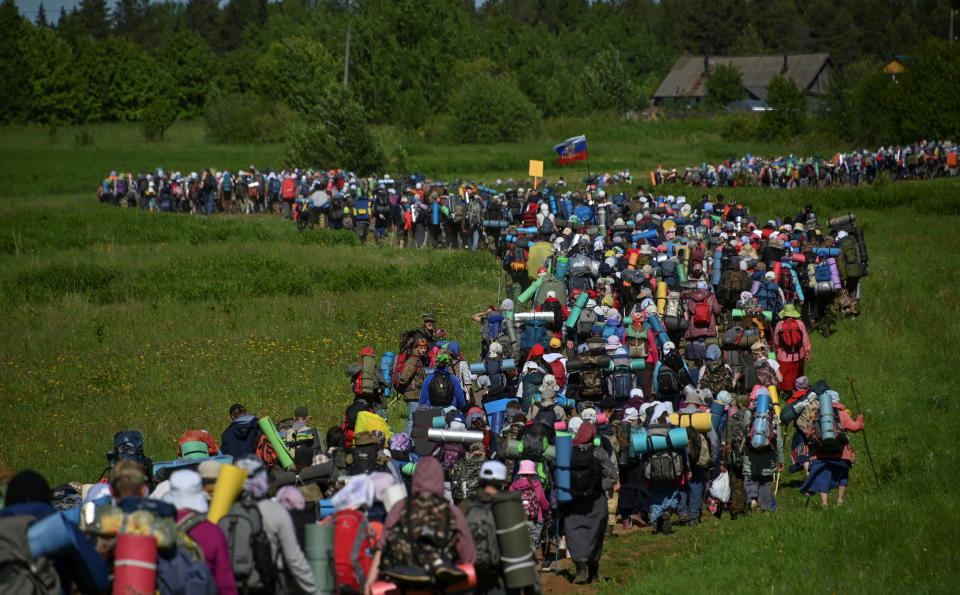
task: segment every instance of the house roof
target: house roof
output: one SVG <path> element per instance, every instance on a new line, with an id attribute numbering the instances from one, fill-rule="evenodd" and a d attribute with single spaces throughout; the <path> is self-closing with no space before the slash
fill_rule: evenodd
<path id="1" fill-rule="evenodd" d="M 772 78 L 781 73 L 784 58 L 783 54 L 773 55 L 733 56 L 709 56 L 709 65 L 711 69 L 723 64 L 731 64 L 740 71 L 744 87 L 753 96 L 759 99 L 765 99 L 767 85 Z M 670 72 L 660 85 L 654 96 L 659 98 L 678 97 L 702 97 L 706 95 L 706 79 L 703 75 L 704 67 L 704 57 L 686 55 L 678 58 Z M 819 91 L 810 88 L 824 67 L 832 64 L 828 53 L 796 54 L 787 55 L 787 70 L 785 75 L 796 83 L 800 88 L 815 93 Z"/>

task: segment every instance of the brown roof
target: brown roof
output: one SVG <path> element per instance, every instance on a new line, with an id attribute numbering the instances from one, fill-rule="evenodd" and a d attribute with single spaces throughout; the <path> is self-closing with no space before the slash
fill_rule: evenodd
<path id="1" fill-rule="evenodd" d="M 766 88 L 770 80 L 782 71 L 783 64 L 783 55 L 730 56 L 709 56 L 710 69 L 722 64 L 732 64 L 740 71 L 744 87 L 753 95 L 759 95 L 760 89 L 764 98 Z M 702 97 L 706 95 L 706 80 L 703 74 L 705 57 L 685 55 L 678 58 L 670 72 L 663 81 L 654 95 L 658 98 L 677 97 Z M 828 53 L 794 54 L 787 56 L 787 68 L 786 76 L 794 81 L 800 88 L 815 93 L 819 92 L 809 88 L 826 65 L 833 65 Z"/>

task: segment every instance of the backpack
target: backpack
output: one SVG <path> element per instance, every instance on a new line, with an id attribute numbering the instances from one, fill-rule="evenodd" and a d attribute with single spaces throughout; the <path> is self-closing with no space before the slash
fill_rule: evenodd
<path id="1" fill-rule="evenodd" d="M 522 379 L 522 400 L 526 403 L 532 403 L 535 395 L 539 393 L 540 386 L 543 382 L 544 374 L 538 370 L 525 373 Z"/>
<path id="2" fill-rule="evenodd" d="M 583 397 L 594 397 L 602 395 L 604 391 L 603 384 L 603 373 L 600 366 L 601 356 L 589 354 L 585 354 L 580 357 L 581 366 L 580 377 L 579 395 Z"/>
<path id="3" fill-rule="evenodd" d="M 444 564 L 451 564 L 455 558 L 458 530 L 448 502 L 441 496 L 426 491 L 406 498 L 402 518 L 388 532 L 384 554 L 386 573 L 389 577 L 389 569 L 402 566 L 422 568 L 432 575 L 435 568 Z"/>
<path id="4" fill-rule="evenodd" d="M 523 450 L 522 458 L 538 462 L 543 459 L 545 448 L 545 439 L 543 434 L 553 427 L 551 426 L 534 430 L 532 425 L 526 427 L 522 438 Z"/>
<path id="5" fill-rule="evenodd" d="M 601 486 L 601 467 L 594 457 L 594 448 L 593 442 L 574 446 L 570 466 L 570 493 L 574 496 L 594 496 L 600 492 Z"/>
<path id="6" fill-rule="evenodd" d="M 685 308 L 679 292 L 670 292 L 667 297 L 664 313 L 664 318 L 679 318 L 683 316 Z"/>
<path id="7" fill-rule="evenodd" d="M 334 541 L 337 547 L 334 548 L 334 572 L 338 593 L 362 592 L 372 563 L 371 551 L 376 547 L 376 536 L 369 524 L 364 513 L 358 510 L 339 510 L 323 523 L 328 524 L 332 523 L 334 527 Z"/>
<path id="8" fill-rule="evenodd" d="M 549 329 L 555 332 L 559 331 L 561 329 L 563 322 L 563 313 L 562 306 L 559 301 L 554 301 L 552 300 L 543 302 L 541 310 L 543 312 L 553 312 L 553 321 L 547 323 Z"/>
<path id="9" fill-rule="evenodd" d="M 521 332 L 520 341 L 520 347 L 523 352 L 527 353 L 532 349 L 534 345 L 540 345 L 546 348 L 549 343 L 549 339 L 546 326 L 546 322 L 541 320 L 531 320 L 524 322 Z"/>
<path id="10" fill-rule="evenodd" d="M 780 328 L 777 334 L 777 346 L 789 354 L 799 354 L 803 346 L 803 337 L 798 320 L 786 316 L 780 324 Z"/>
<path id="11" fill-rule="evenodd" d="M 642 469 L 643 477 L 652 482 L 659 483 L 669 483 L 678 480 L 684 473 L 682 457 L 673 447 L 669 434 L 670 425 L 657 425 L 647 428 L 647 440 L 650 441 L 652 436 L 662 436 L 666 438 L 668 449 L 656 451 L 648 447 L 648 454 L 643 458 Z"/>
<path id="12" fill-rule="evenodd" d="M 533 419 L 534 423 L 543 424 L 551 428 L 553 428 L 557 422 L 561 421 L 561 420 L 556 411 L 554 406 L 546 407 L 539 407 Z M 526 445 L 524 448 L 526 454 Z"/>
<path id="13" fill-rule="evenodd" d="M 723 390 L 732 391 L 733 385 L 731 376 L 727 371 L 725 362 L 720 360 L 706 362 L 705 368 L 703 376 L 699 382 L 699 387 L 709 389 L 714 395 Z"/>
<path id="14" fill-rule="evenodd" d="M 678 283 L 677 270 L 677 265 L 676 261 L 670 260 L 666 260 L 660 264 L 660 270 L 663 281 L 667 284 L 668 288 L 672 289 L 676 287 Z"/>
<path id="15" fill-rule="evenodd" d="M 483 206 L 479 199 L 473 199 L 470 203 L 467 210 L 467 221 L 469 226 L 473 227 L 482 225 L 483 219 Z"/>
<path id="16" fill-rule="evenodd" d="M 379 462 L 381 447 L 380 441 L 373 438 L 372 433 L 366 432 L 362 432 L 354 436 L 354 445 L 346 450 L 346 471 L 347 475 L 356 475 L 372 473 L 382 466 Z"/>
<path id="17" fill-rule="evenodd" d="M 840 415 L 839 410 L 834 406 L 835 432 L 835 439 L 825 439 L 821 438 L 821 432 L 819 420 L 819 412 L 810 425 L 812 429 L 808 434 L 808 438 L 812 447 L 821 454 L 830 455 L 837 455 L 842 453 L 844 446 L 849 443 L 849 439 L 840 422 Z"/>
<path id="18" fill-rule="evenodd" d="M 680 383 L 679 374 L 671 367 L 665 363 L 661 363 L 657 378 L 658 382 L 658 392 L 664 395 L 671 396 L 679 395 L 683 389 Z"/>
<path id="19" fill-rule="evenodd" d="M 269 190 L 270 194 L 274 195 L 279 194 L 281 188 L 281 184 L 278 178 L 275 177 L 270 179 L 269 184 Z"/>
<path id="20" fill-rule="evenodd" d="M 228 172 L 223 175 L 221 187 L 223 192 L 227 193 L 231 192 L 232 188 L 232 178 Z"/>
<path id="21" fill-rule="evenodd" d="M 290 177 L 283 180 L 280 187 L 281 197 L 284 200 L 291 200 L 295 199 L 297 190 L 296 181 L 294 178 Z"/>
<path id="22" fill-rule="evenodd" d="M 168 551 L 158 550 L 157 555 L 156 582 L 156 591 L 161 595 L 216 595 L 217 591 L 215 578 L 204 560 L 202 552 L 188 537 L 179 536 L 177 546 Z"/>
<path id="23" fill-rule="evenodd" d="M 695 304 L 693 314 L 693 323 L 696 328 L 706 328 L 710 326 L 711 318 L 710 308 L 706 299 Z"/>
<path id="24" fill-rule="evenodd" d="M 0 518 L 0 533 L 6 537 L 0 541 L 0 591 L 7 593 L 21 593 L 54 595 L 61 593 L 60 582 L 52 558 L 44 557 L 33 559 L 29 547 L 27 535 L 28 526 L 36 521 L 33 516 L 18 515 Z"/>
<path id="25" fill-rule="evenodd" d="M 505 318 L 501 314 L 494 312 L 490 312 L 484 316 L 480 328 L 481 339 L 488 342 L 494 341 L 504 334 L 504 322 Z"/>
<path id="26" fill-rule="evenodd" d="M 718 287 L 717 294 L 720 299 L 727 304 L 735 304 L 742 292 L 750 290 L 750 281 L 746 273 L 739 270 L 725 272 Z"/>
<path id="27" fill-rule="evenodd" d="M 757 384 L 766 387 L 777 384 L 776 373 L 766 357 L 757 364 L 756 359 L 754 363 L 754 368 Z"/>
<path id="28" fill-rule="evenodd" d="M 217 524 L 225 535 L 229 548 L 232 566 L 240 592 L 264 592 L 272 590 L 278 579 L 276 562 L 273 558 L 269 538 L 264 529 L 262 517 L 256 502 L 250 498 L 242 498 L 233 504 L 227 513 Z"/>
<path id="29" fill-rule="evenodd" d="M 552 219 L 548 216 L 544 216 L 543 220 L 540 226 L 540 232 L 545 235 L 549 235 L 554 233 L 555 227 Z"/>
<path id="30" fill-rule="evenodd" d="M 768 281 L 761 281 L 757 292 L 755 296 L 764 311 L 779 312 L 782 308 L 779 307 L 780 303 L 779 287 L 776 283 Z"/>
<path id="31" fill-rule="evenodd" d="M 584 308 L 581 312 L 577 322 L 577 332 L 582 335 L 588 335 L 597 321 L 597 316 L 595 310 Z"/>
<path id="32" fill-rule="evenodd" d="M 522 221 L 525 227 L 537 227 L 537 215 L 539 211 L 539 207 L 537 203 L 530 203 L 524 212 L 523 211 Z"/>
<path id="33" fill-rule="evenodd" d="M 269 469 L 271 469 L 279 464 L 279 457 L 266 435 L 261 433 L 254 452 L 258 458 L 260 458 Z"/>
<path id="34" fill-rule="evenodd" d="M 701 467 L 708 467 L 711 461 L 711 456 L 709 442 L 706 438 L 692 427 L 686 427 L 687 432 L 688 442 L 687 447 L 688 459 L 691 465 L 695 465 Z"/>
<path id="35" fill-rule="evenodd" d="M 796 298 L 796 288 L 791 267 L 783 266 L 777 279 L 777 283 L 783 293 L 786 302 L 793 302 Z"/>
<path id="36" fill-rule="evenodd" d="M 615 399 L 625 400 L 630 398 L 630 393 L 634 387 L 634 376 L 633 372 L 629 366 L 617 366 L 610 375 L 611 397 Z"/>
<path id="37" fill-rule="evenodd" d="M 295 431 L 291 429 L 285 432 L 283 438 L 284 442 L 288 448 L 295 449 L 302 446 L 314 448 L 319 446 L 319 435 L 316 429 L 309 427 L 304 427 Z"/>
<path id="38" fill-rule="evenodd" d="M 538 521 L 541 517 L 541 508 L 534 487 L 530 485 L 532 480 L 528 479 L 526 486 L 519 490 L 521 496 L 521 500 L 526 519 L 529 521 Z"/>
<path id="39" fill-rule="evenodd" d="M 766 427 L 764 428 L 762 423 L 763 419 L 754 412 L 752 418 L 750 429 L 747 438 L 746 444 L 753 452 L 769 452 L 775 448 L 776 428 L 776 420 L 773 407 L 771 407 L 765 415 L 766 421 Z"/>
<path id="40" fill-rule="evenodd" d="M 440 461 L 444 471 L 449 472 L 453 469 L 457 462 L 462 459 L 466 449 L 462 443 L 444 442 L 441 452 Z"/>
<path id="41" fill-rule="evenodd" d="M 483 579 L 493 580 L 500 576 L 501 562 L 501 555 L 498 542 L 496 525 L 492 509 L 493 498 L 485 497 L 474 502 L 466 513 L 466 520 L 476 547 L 476 556 L 474 565 L 477 576 Z"/>
<path id="42" fill-rule="evenodd" d="M 454 501 L 458 503 L 465 500 L 472 501 L 476 498 L 479 493 L 479 475 L 481 467 L 486 459 L 483 457 L 466 457 L 458 460 L 454 466 L 451 476 L 452 487 L 451 491 Z"/>
<path id="43" fill-rule="evenodd" d="M 554 275 L 548 273 L 544 276 L 536 295 L 534 303 L 534 307 L 545 303 L 547 294 L 550 290 L 554 292 L 559 303 L 563 304 L 567 303 L 568 295 L 566 284 L 562 281 L 558 280 Z"/>
<path id="44" fill-rule="evenodd" d="M 744 448 L 748 440 L 748 431 L 745 426 L 749 423 L 750 415 L 750 411 L 746 409 L 741 409 L 731 417 L 727 427 L 727 443 L 730 447 L 730 466 L 737 472 L 741 472 L 743 465 Z"/>
<path id="45" fill-rule="evenodd" d="M 502 371 L 502 364 L 501 360 L 488 360 L 484 360 L 484 371 L 490 381 L 489 392 L 494 394 L 506 388 L 507 384 L 507 380 L 505 375 Z"/>
<path id="46" fill-rule="evenodd" d="M 452 376 L 447 372 L 435 371 L 429 384 L 428 390 L 428 394 L 431 406 L 438 407 L 446 407 L 451 405 L 454 399 L 455 391 Z"/>

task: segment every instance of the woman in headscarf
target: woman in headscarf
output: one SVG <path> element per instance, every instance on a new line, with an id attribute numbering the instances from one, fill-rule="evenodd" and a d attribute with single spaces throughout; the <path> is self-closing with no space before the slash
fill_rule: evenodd
<path id="1" fill-rule="evenodd" d="M 608 519 L 607 496 L 620 488 L 616 463 L 596 440 L 598 431 L 593 423 L 583 422 L 576 431 L 573 441 L 574 452 L 571 464 L 571 485 L 572 501 L 561 505 L 560 510 L 562 517 L 567 546 L 576 567 L 574 583 L 581 584 L 598 582 L 599 563 Z"/>

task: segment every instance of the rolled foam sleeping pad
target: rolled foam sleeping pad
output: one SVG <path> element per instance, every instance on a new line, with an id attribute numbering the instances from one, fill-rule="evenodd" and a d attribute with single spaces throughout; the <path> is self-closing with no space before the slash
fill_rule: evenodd
<path id="1" fill-rule="evenodd" d="M 482 225 L 486 228 L 501 229 L 509 227 L 509 222 L 502 220 L 483 220 Z"/>
<path id="2" fill-rule="evenodd" d="M 113 592 L 118 594 L 137 593 L 152 593 L 156 591 L 157 551 L 157 542 L 155 536 L 122 533 L 117 535 L 115 548 Z"/>
<path id="3" fill-rule="evenodd" d="M 804 293 L 797 272 L 791 267 L 790 272 L 794 282 L 795 290 L 797 297 L 797 301 L 802 302 L 806 299 L 805 298 Z"/>
<path id="4" fill-rule="evenodd" d="M 576 407 L 576 402 L 574 399 L 563 396 L 557 396 L 555 399 L 556 404 L 566 409 L 567 408 Z"/>
<path id="5" fill-rule="evenodd" d="M 821 258 L 836 257 L 840 255 L 840 249 L 838 248 L 817 247 L 812 249 L 812 252 L 816 255 Z"/>
<path id="6" fill-rule="evenodd" d="M 574 328 L 578 321 L 581 312 L 589 298 L 588 294 L 585 292 L 581 292 L 577 297 L 575 304 L 564 324 L 568 328 Z"/>
<path id="7" fill-rule="evenodd" d="M 714 430 L 719 430 L 722 422 L 725 418 L 726 409 L 723 403 L 719 401 L 713 400 L 710 405 L 711 424 Z"/>
<path id="8" fill-rule="evenodd" d="M 750 293 L 754 295 L 759 291 L 760 283 L 761 282 L 757 280 L 753 280 L 751 284 L 751 286 Z"/>
<path id="9" fill-rule="evenodd" d="M 535 280 L 517 297 L 517 301 L 521 303 L 528 302 L 542 284 L 545 276 L 541 275 Z M 515 316 L 515 320 L 519 320 L 516 314 Z"/>
<path id="10" fill-rule="evenodd" d="M 508 589 L 519 589 L 532 586 L 537 582 L 536 562 L 530 542 L 529 532 L 520 492 L 508 490 L 497 495 L 492 505 L 500 556 L 501 566 L 505 584 Z"/>
<path id="11" fill-rule="evenodd" d="M 439 225 L 440 221 L 440 206 L 438 202 L 433 202 L 431 205 L 431 223 L 434 225 Z"/>
<path id="12" fill-rule="evenodd" d="M 109 584 L 108 580 L 109 570 L 99 553 L 83 534 L 77 525 L 72 523 L 60 512 L 55 512 L 33 523 L 27 530 L 27 542 L 31 558 L 36 559 L 44 556 L 52 558 L 70 556 L 70 565 L 80 592 L 101 592 L 106 590 Z"/>
<path id="13" fill-rule="evenodd" d="M 204 460 L 212 460 L 222 463 L 231 464 L 233 461 L 233 457 L 229 455 L 217 455 L 212 457 L 208 457 L 201 460 L 199 459 L 177 459 L 169 461 L 155 462 L 152 466 L 152 471 L 155 476 L 159 470 L 196 465 Z"/>
<path id="14" fill-rule="evenodd" d="M 714 287 L 720 284 L 722 272 L 721 267 L 722 253 L 722 249 L 718 250 L 715 250 L 713 254 L 711 277 L 711 283 Z"/>
<path id="15" fill-rule="evenodd" d="M 258 420 L 258 425 L 261 429 L 275 451 L 279 459 L 282 468 L 287 468 L 293 466 L 293 461 L 288 449 L 280 438 L 275 426 L 269 416 Z"/>
<path id="16" fill-rule="evenodd" d="M 649 436 L 645 428 L 640 428 L 639 430 L 631 434 L 631 450 L 635 456 L 647 452 L 649 446 L 654 451 L 659 451 L 667 449 L 671 444 L 674 449 L 686 447 L 688 442 L 687 433 L 685 428 L 673 428 L 669 430 L 669 436 L 670 440 L 669 445 L 666 436 Z"/>
<path id="17" fill-rule="evenodd" d="M 234 465 L 224 464 L 220 466 L 207 514 L 207 520 L 215 524 L 225 516 L 241 493 L 244 483 L 249 475 L 247 471 Z"/>
<path id="18" fill-rule="evenodd" d="M 538 231 L 537 227 L 532 226 L 530 227 L 522 228 L 518 228 L 517 231 L 518 233 L 530 235 L 535 235 Z"/>
<path id="19" fill-rule="evenodd" d="M 831 395 L 828 393 L 831 391 L 824 391 L 824 393 L 818 396 L 819 408 L 818 420 L 820 432 L 820 437 L 821 441 L 832 440 L 836 439 L 836 427 L 837 421 L 835 417 Z"/>
<path id="20" fill-rule="evenodd" d="M 445 416 L 435 416 L 432 421 L 432 427 L 428 431 L 428 437 L 431 430 L 435 429 L 443 429 L 447 427 Z"/>
<path id="21" fill-rule="evenodd" d="M 471 444 L 477 442 L 482 442 L 484 438 L 484 432 L 480 431 L 439 429 L 430 428 L 427 433 L 428 438 L 432 441 L 438 442 Z"/>
<path id="22" fill-rule="evenodd" d="M 691 414 L 674 413 L 670 415 L 670 423 L 681 428 L 692 427 L 698 432 L 708 432 L 712 427 L 712 417 L 710 412 L 698 412 Z"/>
<path id="23" fill-rule="evenodd" d="M 512 312 L 510 316 L 505 318 L 505 326 L 507 334 L 509 340 L 514 346 L 517 344 L 518 338 L 516 328 L 514 321 L 512 317 Z"/>
<path id="24" fill-rule="evenodd" d="M 435 417 L 443 415 L 442 409 L 438 407 L 429 407 L 416 410 L 413 414 L 413 426 L 411 434 L 411 438 L 414 444 L 414 452 L 420 456 L 426 456 L 431 454 L 435 448 L 435 444 L 430 441 L 427 434 L 429 429 L 433 427 L 433 421 Z"/>
<path id="25" fill-rule="evenodd" d="M 392 390 L 392 376 L 393 366 L 395 359 L 395 352 L 386 352 L 381 356 L 380 367 L 381 374 L 388 384 L 384 391 L 385 396 L 391 396 Z"/>
<path id="26" fill-rule="evenodd" d="M 623 224 L 625 225 L 612 225 L 607 228 L 613 232 L 628 232 L 633 230 L 633 226 Z"/>
<path id="27" fill-rule="evenodd" d="M 504 421 L 506 405 L 513 399 L 508 398 L 484 403 L 484 409 L 488 417 L 488 422 L 492 430 L 495 434 L 499 434 Z"/>
<path id="28" fill-rule="evenodd" d="M 838 217 L 827 220 L 828 227 L 837 227 L 845 225 L 856 221 L 855 215 L 851 213 Z"/>
<path id="29" fill-rule="evenodd" d="M 557 201 L 556 196 L 551 194 L 548 199 L 550 212 L 554 215 L 558 215 Z"/>
<path id="30" fill-rule="evenodd" d="M 514 459 L 518 459 L 522 458 L 523 450 L 523 440 L 509 440 L 507 446 L 507 453 L 510 458 Z M 543 458 L 549 461 L 555 461 L 556 457 L 556 447 L 552 445 L 548 445 L 543 452 Z"/>
<path id="31" fill-rule="evenodd" d="M 567 372 L 576 372 L 581 370 L 583 366 L 579 359 L 569 359 L 566 365 Z M 607 366 L 613 361 L 607 356 L 602 356 L 598 365 L 602 368 Z"/>
<path id="32" fill-rule="evenodd" d="M 836 259 L 831 257 L 827 260 L 830 272 L 831 278 L 831 282 L 835 290 L 841 289 L 841 285 L 839 271 L 837 264 Z"/>
<path id="33" fill-rule="evenodd" d="M 756 413 L 753 417 L 751 424 L 752 424 L 750 444 L 755 449 L 763 448 L 769 444 L 769 426 L 770 420 L 767 414 L 770 410 L 771 403 L 769 391 L 765 387 L 757 390 L 755 408 Z"/>
<path id="34" fill-rule="evenodd" d="M 732 316 L 737 317 L 741 317 L 745 316 L 744 310 L 740 309 L 732 309 Z M 763 315 L 768 321 L 772 321 L 772 311 L 763 311 Z"/>
<path id="35" fill-rule="evenodd" d="M 773 271 L 777 280 L 779 280 L 781 274 L 782 268 L 782 263 L 780 262 L 775 262 L 773 265 Z"/>
<path id="36" fill-rule="evenodd" d="M 668 291 L 667 282 L 661 281 L 657 283 L 656 294 L 656 299 L 657 311 L 660 316 L 664 315 Z"/>
<path id="37" fill-rule="evenodd" d="M 310 523 L 305 526 L 305 545 L 304 552 L 315 578 L 317 589 L 320 593 L 333 593 L 336 589 L 336 584 L 334 578 L 334 541 L 335 527 L 330 523 L 324 524 Z"/>
<path id="38" fill-rule="evenodd" d="M 522 321 L 537 320 L 554 323 L 554 312 L 517 312 L 513 318 L 517 321 Z"/>
<path id="39" fill-rule="evenodd" d="M 556 485 L 558 502 L 571 502 L 574 496 L 570 493 L 571 481 L 570 467 L 572 456 L 572 446 L 573 435 L 568 432 L 557 432 L 555 440 L 557 460 L 556 467 Z"/>
<path id="40" fill-rule="evenodd" d="M 658 233 L 656 229 L 649 229 L 634 233 L 633 236 L 634 242 L 640 239 L 647 240 L 654 239 L 658 237 Z"/>
<path id="41" fill-rule="evenodd" d="M 800 413 L 795 406 L 800 401 L 793 403 L 787 403 L 783 405 L 781 411 L 780 416 L 780 420 L 783 425 L 792 421 L 798 417 Z"/>
<path id="42" fill-rule="evenodd" d="M 688 279 L 685 265 L 682 262 L 677 264 L 676 270 L 678 281 L 682 283 L 687 281 Z"/>
<path id="43" fill-rule="evenodd" d="M 361 350 L 361 391 L 365 394 L 373 394 L 376 390 L 377 385 L 376 370 L 377 362 L 372 348 L 366 347 Z"/>
<path id="44" fill-rule="evenodd" d="M 325 499 L 317 501 L 318 513 L 318 518 L 322 519 L 332 515 L 335 513 L 336 509 L 331 499 Z"/>
<path id="45" fill-rule="evenodd" d="M 558 257 L 557 262 L 557 269 L 555 274 L 555 278 L 561 281 L 566 281 L 566 274 L 569 268 L 569 259 L 566 257 Z"/>
<path id="46" fill-rule="evenodd" d="M 501 371 L 507 371 L 514 370 L 516 366 L 515 360 L 511 358 L 511 359 L 500 360 L 501 367 Z M 485 374 L 486 372 L 483 362 L 470 363 L 470 369 L 471 373 L 480 374 Z"/>

